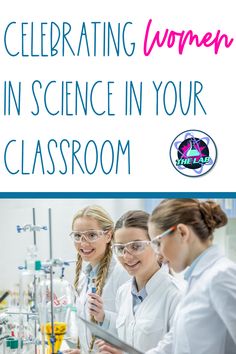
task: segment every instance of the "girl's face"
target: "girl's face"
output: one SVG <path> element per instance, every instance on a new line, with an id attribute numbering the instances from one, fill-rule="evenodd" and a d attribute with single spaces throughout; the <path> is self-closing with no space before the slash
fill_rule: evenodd
<path id="1" fill-rule="evenodd" d="M 110 231 L 102 232 L 99 233 L 100 237 L 95 241 L 91 242 L 87 239 L 86 241 L 86 232 L 89 231 L 92 236 L 92 231 L 102 231 L 101 227 L 97 220 L 91 217 L 83 216 L 76 219 L 73 225 L 73 231 L 80 233 L 85 236 L 82 236 L 80 242 L 75 242 L 75 246 L 80 255 L 84 261 L 89 261 L 93 267 L 100 262 L 104 256 L 106 251 L 107 245 L 110 241 L 112 235 Z"/>
<path id="2" fill-rule="evenodd" d="M 169 264 L 172 269 L 176 272 L 181 272 L 186 268 L 188 264 L 189 248 L 187 243 L 183 234 L 180 234 L 184 231 L 178 228 L 169 234 L 165 235 L 164 237 L 159 240 L 159 248 L 158 252 Z M 165 230 L 158 229 L 153 223 L 149 223 L 148 228 L 151 239 L 155 238 L 157 236 L 162 234 Z"/>
<path id="3" fill-rule="evenodd" d="M 159 268 L 157 260 L 157 256 L 150 245 L 146 245 L 144 249 L 140 254 L 136 255 L 129 251 L 129 249 L 124 248 L 123 256 L 119 257 L 118 258 L 123 267 L 127 270 L 128 273 L 136 278 L 137 282 L 140 279 L 142 283 L 146 283 L 150 278 Z M 115 243 L 121 244 L 125 244 L 134 241 L 140 241 L 144 240 L 146 241 L 150 241 L 145 230 L 139 228 L 131 227 L 124 227 L 115 231 L 114 238 Z"/>

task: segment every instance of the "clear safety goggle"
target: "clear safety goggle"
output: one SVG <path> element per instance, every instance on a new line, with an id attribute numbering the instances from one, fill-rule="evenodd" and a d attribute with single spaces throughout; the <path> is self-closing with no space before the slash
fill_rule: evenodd
<path id="1" fill-rule="evenodd" d="M 81 232 L 77 231 L 72 231 L 70 234 L 70 236 L 75 243 L 79 243 L 83 241 L 84 240 L 88 242 L 94 242 L 101 238 L 107 231 L 103 230 L 88 230 L 86 231 Z"/>
<path id="2" fill-rule="evenodd" d="M 151 241 L 145 240 L 141 240 L 139 241 L 133 241 L 123 244 L 116 243 L 112 245 L 112 249 L 115 255 L 119 257 L 123 257 L 126 251 L 130 254 L 135 256 L 141 254 L 143 251 L 144 253 L 145 248 L 151 244 Z"/>
<path id="3" fill-rule="evenodd" d="M 176 230 L 176 226 L 174 226 L 170 228 L 161 234 L 154 237 L 151 242 L 152 248 L 157 252 L 159 252 L 161 242 L 159 241 L 163 238 L 171 233 Z"/>

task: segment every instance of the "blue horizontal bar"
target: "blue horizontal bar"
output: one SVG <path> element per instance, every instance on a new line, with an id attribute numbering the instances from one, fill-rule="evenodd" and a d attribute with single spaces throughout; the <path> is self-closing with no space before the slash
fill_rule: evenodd
<path id="1" fill-rule="evenodd" d="M 0 199 L 34 199 L 67 199 L 98 199 L 102 198 L 107 199 L 125 199 L 142 199 L 165 198 L 212 198 L 216 199 L 225 198 L 236 198 L 236 192 L 0 192 Z"/>

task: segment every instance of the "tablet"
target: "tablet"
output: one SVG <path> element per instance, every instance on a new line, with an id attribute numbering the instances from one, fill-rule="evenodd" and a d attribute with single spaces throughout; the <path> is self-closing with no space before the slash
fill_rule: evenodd
<path id="1" fill-rule="evenodd" d="M 97 338 L 101 339 L 123 351 L 130 354 L 143 354 L 142 352 L 132 347 L 123 341 L 122 341 L 117 337 L 109 332 L 105 330 L 98 325 L 88 321 L 85 319 L 81 317 L 78 318 L 82 321 L 83 321 L 90 330 L 93 335 Z"/>
<path id="2" fill-rule="evenodd" d="M 77 347 L 77 343 L 76 343 L 69 338 L 64 338 L 64 340 L 66 344 L 66 345 L 69 347 L 65 349 L 76 349 Z"/>

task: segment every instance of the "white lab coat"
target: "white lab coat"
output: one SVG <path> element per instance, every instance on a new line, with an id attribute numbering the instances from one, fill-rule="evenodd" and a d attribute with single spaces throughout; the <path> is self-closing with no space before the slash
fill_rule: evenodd
<path id="1" fill-rule="evenodd" d="M 147 352 L 149 354 L 236 354 L 236 265 L 221 254 L 216 246 L 211 246 L 199 260 L 194 268 L 189 280 L 186 293 L 180 305 L 176 314 L 172 330 L 157 347 Z"/>
<path id="2" fill-rule="evenodd" d="M 115 325 L 118 337 L 134 347 L 142 351 L 148 350 L 157 344 L 170 329 L 176 308 L 179 302 L 181 295 L 179 290 L 172 276 L 169 275 L 164 268 L 156 272 L 148 282 L 146 285 L 147 296 L 137 308 L 135 314 L 133 313 L 132 296 L 131 292 L 132 284 L 132 280 L 130 280 L 120 287 L 117 294 L 116 303 L 118 314 L 117 319 L 115 323 L 111 321 L 108 330 L 114 332 L 114 325 Z"/>
<path id="3" fill-rule="evenodd" d="M 105 314 L 111 318 L 116 317 L 115 299 L 117 293 L 117 289 L 124 283 L 129 279 L 129 276 L 122 266 L 118 263 L 114 257 L 113 257 L 110 264 L 107 278 L 103 289 L 102 296 L 103 301 L 104 305 Z M 77 290 L 78 296 L 76 302 L 77 311 L 78 315 L 89 320 L 90 320 L 90 316 L 88 312 L 87 303 L 88 305 L 87 286 L 88 280 L 86 276 L 83 271 L 84 267 L 87 263 L 83 263 L 82 269 Z M 80 320 L 78 320 L 78 334 L 80 341 L 80 345 L 84 353 L 88 353 L 88 350 L 91 339 L 91 335 L 90 331 L 86 328 L 85 324 Z"/>

